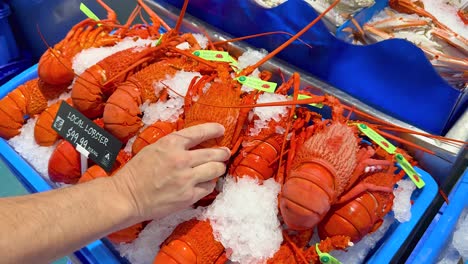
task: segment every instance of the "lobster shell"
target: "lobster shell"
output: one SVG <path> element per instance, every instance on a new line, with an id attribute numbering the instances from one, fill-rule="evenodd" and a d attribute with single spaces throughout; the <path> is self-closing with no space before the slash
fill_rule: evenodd
<path id="1" fill-rule="evenodd" d="M 157 141 L 161 138 L 167 135 L 175 130 L 175 125 L 171 123 L 167 122 L 158 121 L 153 124 L 142 131 L 135 140 L 132 146 L 132 152 L 134 156 L 145 147 Z"/>
<path id="2" fill-rule="evenodd" d="M 48 171 L 50 179 L 55 182 L 62 182 L 68 184 L 73 184 L 77 183 L 81 176 L 80 154 L 76 150 L 70 142 L 64 140 L 61 140 L 50 158 L 48 166 Z"/>
<path id="3" fill-rule="evenodd" d="M 297 153 L 292 162 L 291 169 L 287 176 L 280 198 L 280 207 L 281 213 L 286 224 L 292 229 L 303 230 L 315 227 L 321 221 L 337 198 L 345 189 L 348 184 L 351 175 L 357 163 L 356 153 L 358 148 L 357 142 L 357 138 L 353 130 L 345 124 L 335 122 L 321 130 L 305 141 L 303 145 L 297 150 Z"/>
<path id="4" fill-rule="evenodd" d="M 370 191 L 365 191 L 360 195 L 347 203 L 334 206 L 327 215 L 318 225 L 318 231 L 320 238 L 324 238 L 338 235 L 350 236 L 352 242 L 357 243 L 366 235 L 378 229 L 382 223 L 382 219 L 390 210 L 393 204 L 393 193 Z M 380 186 L 393 187 L 394 181 L 393 174 L 380 172 L 366 177 L 362 182 L 367 183 L 374 183 Z"/>
<path id="5" fill-rule="evenodd" d="M 224 248 L 221 243 L 214 239 L 212 227 L 208 221 L 203 221 L 192 219 L 178 225 L 173 232 L 165 241 L 162 246 L 160 251 L 152 264 L 183 263 L 191 263 L 196 264 L 215 263 L 223 256 Z"/>
<path id="6" fill-rule="evenodd" d="M 24 123 L 25 116 L 32 116 L 40 113 L 46 109 L 48 104 L 48 100 L 58 97 L 58 95 L 64 92 L 67 86 L 57 86 L 49 85 L 37 78 L 36 79 L 30 80 L 19 86 L 0 100 L 0 138 L 9 139 L 19 134 L 20 130 Z"/>

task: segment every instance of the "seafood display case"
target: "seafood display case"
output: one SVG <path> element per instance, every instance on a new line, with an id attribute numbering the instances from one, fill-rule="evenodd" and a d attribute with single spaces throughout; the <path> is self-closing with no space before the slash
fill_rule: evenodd
<path id="1" fill-rule="evenodd" d="M 463 147 L 455 146 L 450 144 L 416 135 L 412 135 L 402 132 L 395 132 L 395 135 L 415 144 L 423 146 L 433 151 L 435 155 L 426 154 L 414 148 L 409 148 L 410 152 L 418 159 L 424 170 L 417 168 L 416 169 L 426 183 L 425 187 L 414 192 L 411 198 L 414 202 L 411 208 L 411 220 L 403 223 L 394 222 L 377 242 L 375 248 L 366 254 L 365 263 L 380 263 L 387 262 L 390 258 L 394 261 L 404 260 L 408 255 L 408 244 L 415 243 L 416 233 L 424 231 L 424 227 L 419 226 L 422 219 L 432 214 L 434 204 L 437 197 L 438 187 L 436 182 L 448 181 L 446 172 L 454 169 L 454 164 L 465 158 L 460 153 Z M 271 59 L 260 68 L 274 72 L 280 69 L 285 78 L 289 78 L 295 72 L 300 72 L 302 87 L 312 87 L 313 92 L 317 94 L 329 94 L 338 98 L 342 103 L 391 123 L 406 128 L 424 132 L 413 125 L 404 122 L 392 115 L 386 114 L 373 107 L 373 103 L 367 104 L 356 97 L 307 73 L 279 59 Z M 11 167 L 16 173 L 19 179 L 32 188 L 32 191 L 45 191 L 55 187 L 41 178 L 37 171 L 13 150 L 4 139 L 0 139 L 0 155 Z M 105 239 L 96 242 L 79 251 L 84 259 L 90 263 L 126 263 L 124 259 L 118 257 L 115 248 Z M 190 16 L 186 15 L 182 31 L 207 33 L 213 40 L 226 40 L 232 37 Z M 26 81 L 37 77 L 37 66 L 34 66 L 16 77 L 0 88 L 0 97 L 2 98 L 10 91 Z M 170 5 L 157 3 L 153 1 L 146 1 L 171 26 L 178 16 L 179 10 Z M 229 52 L 234 55 L 238 55 L 252 46 L 242 42 L 229 43 Z M 467 137 L 462 123 L 455 123 L 448 133 L 459 137 Z M 354 112 L 351 117 L 366 121 L 366 117 L 360 115 Z M 317 57 L 319 65 L 327 59 Z M 257 42 L 258 47 L 262 47 L 261 42 Z M 281 42 L 277 40 L 272 43 L 277 44 Z M 462 119 L 468 117 L 466 112 Z M 188 12 L 192 13 L 190 7 Z M 312 59 L 310 63 L 315 63 Z"/>
<path id="2" fill-rule="evenodd" d="M 430 133 L 445 135 L 464 112 L 468 103 L 465 89 L 458 89 L 452 86 L 439 75 L 420 49 L 410 42 L 400 39 L 385 40 L 371 45 L 355 45 L 345 41 L 343 29 L 354 25 L 350 20 L 336 29 L 336 34 L 321 21 L 303 35 L 300 41 L 296 41 L 276 56 L 281 59 L 328 83 L 380 111 Z M 202 0 L 189 2 L 188 12 L 198 18 L 235 37 L 268 32 L 274 33 L 244 40 L 249 44 L 271 51 L 288 39 L 290 34 L 294 34 L 317 17 L 317 13 L 307 1 L 297 0 L 290 0 L 269 8 L 264 8 L 252 0 Z M 355 15 L 355 21 L 363 22 L 360 18 L 370 19 L 369 12 L 389 6 L 387 0 L 377 0 L 373 6 L 358 11 Z M 178 0 L 163 1 L 181 8 L 183 1 Z M 243 19 L 228 19 L 231 14 Z M 314 1 L 330 4 L 334 1 Z M 348 1 L 356 4 L 363 1 Z"/>

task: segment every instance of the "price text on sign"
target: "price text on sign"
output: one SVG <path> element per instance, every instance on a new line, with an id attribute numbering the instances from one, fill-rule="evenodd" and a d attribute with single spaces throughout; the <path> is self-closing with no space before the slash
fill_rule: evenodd
<path id="1" fill-rule="evenodd" d="M 52 128 L 61 136 L 76 148 L 81 149 L 88 153 L 88 157 L 108 172 L 110 171 L 114 163 L 118 153 L 122 146 L 122 143 L 108 132 L 101 128 L 74 108 L 64 102 L 62 102 L 53 123 Z"/>
<path id="2" fill-rule="evenodd" d="M 397 154 L 396 157 L 397 162 L 399 163 L 402 168 L 406 173 L 410 179 L 414 182 L 417 187 L 417 188 L 421 188 L 425 186 L 425 183 L 421 177 L 415 170 L 411 164 L 405 159 L 403 155 L 399 154 Z"/>
<path id="3" fill-rule="evenodd" d="M 381 147 L 390 154 L 394 154 L 396 150 L 396 147 L 379 134 L 375 131 L 366 125 L 365 124 L 357 123 L 358 127 L 362 133 L 363 133 L 367 136 L 373 141 Z"/>

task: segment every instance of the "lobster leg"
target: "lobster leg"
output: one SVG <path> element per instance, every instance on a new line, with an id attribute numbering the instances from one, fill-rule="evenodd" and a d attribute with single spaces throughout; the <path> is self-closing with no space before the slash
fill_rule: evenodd
<path id="1" fill-rule="evenodd" d="M 344 203 L 349 201 L 366 191 L 375 192 L 387 192 L 389 193 L 393 191 L 393 188 L 389 187 L 381 186 L 370 183 L 360 183 L 358 184 L 343 195 L 341 196 L 335 204 L 339 204 Z"/>

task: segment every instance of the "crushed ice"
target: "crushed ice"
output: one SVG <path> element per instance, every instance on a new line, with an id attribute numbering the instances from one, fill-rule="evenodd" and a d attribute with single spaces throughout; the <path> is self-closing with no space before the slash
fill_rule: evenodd
<path id="1" fill-rule="evenodd" d="M 259 134 L 262 129 L 268 127 L 268 123 L 272 120 L 279 122 L 283 116 L 288 115 L 288 106 L 272 106 L 270 107 L 257 107 L 253 108 L 253 114 L 259 118 L 259 119 L 254 120 L 254 127 L 250 129 L 249 133 L 251 136 L 255 136 Z M 279 94 L 269 93 L 262 93 L 258 98 L 256 103 L 258 104 L 263 103 L 288 101 L 289 99 L 287 96 Z M 282 130 L 277 128 L 276 131 L 281 132 Z"/>
<path id="2" fill-rule="evenodd" d="M 185 210 L 175 213 L 161 219 L 154 220 L 145 227 L 143 231 L 139 234 L 138 238 L 131 243 L 121 244 L 116 246 L 117 249 L 123 257 L 127 258 L 132 264 L 152 264 L 156 255 L 159 252 L 160 246 L 166 238 L 170 235 L 177 225 L 185 221 L 198 217 L 201 213 L 203 209 L 192 209 L 190 208 Z"/>
<path id="3" fill-rule="evenodd" d="M 392 210 L 393 210 L 395 217 L 400 223 L 409 221 L 411 218 L 411 196 L 416 187 L 414 183 L 409 179 L 402 179 L 397 183 L 398 187 L 393 192 L 395 197 Z"/>
<path id="4" fill-rule="evenodd" d="M 260 186 L 256 179 L 245 177 L 236 180 L 227 175 L 222 191 L 204 213 L 202 219 L 209 219 L 214 231 L 215 238 L 223 244 L 227 251 L 233 253 L 229 256 L 229 260 L 241 263 L 254 263 L 271 258 L 279 248 L 282 241 L 282 234 L 279 221 L 277 217 L 278 212 L 277 203 L 277 196 L 280 190 L 280 185 L 272 179 L 265 181 Z"/>
<path id="5" fill-rule="evenodd" d="M 148 39 L 137 39 L 136 41 L 132 38 L 126 38 L 114 45 L 114 46 L 94 48 L 90 48 L 82 51 L 76 55 L 73 59 L 72 64 L 72 68 L 77 75 L 81 75 L 86 69 L 94 65 L 103 59 L 111 55 L 123 50 L 134 47 L 142 47 L 155 42 L 154 40 Z"/>

